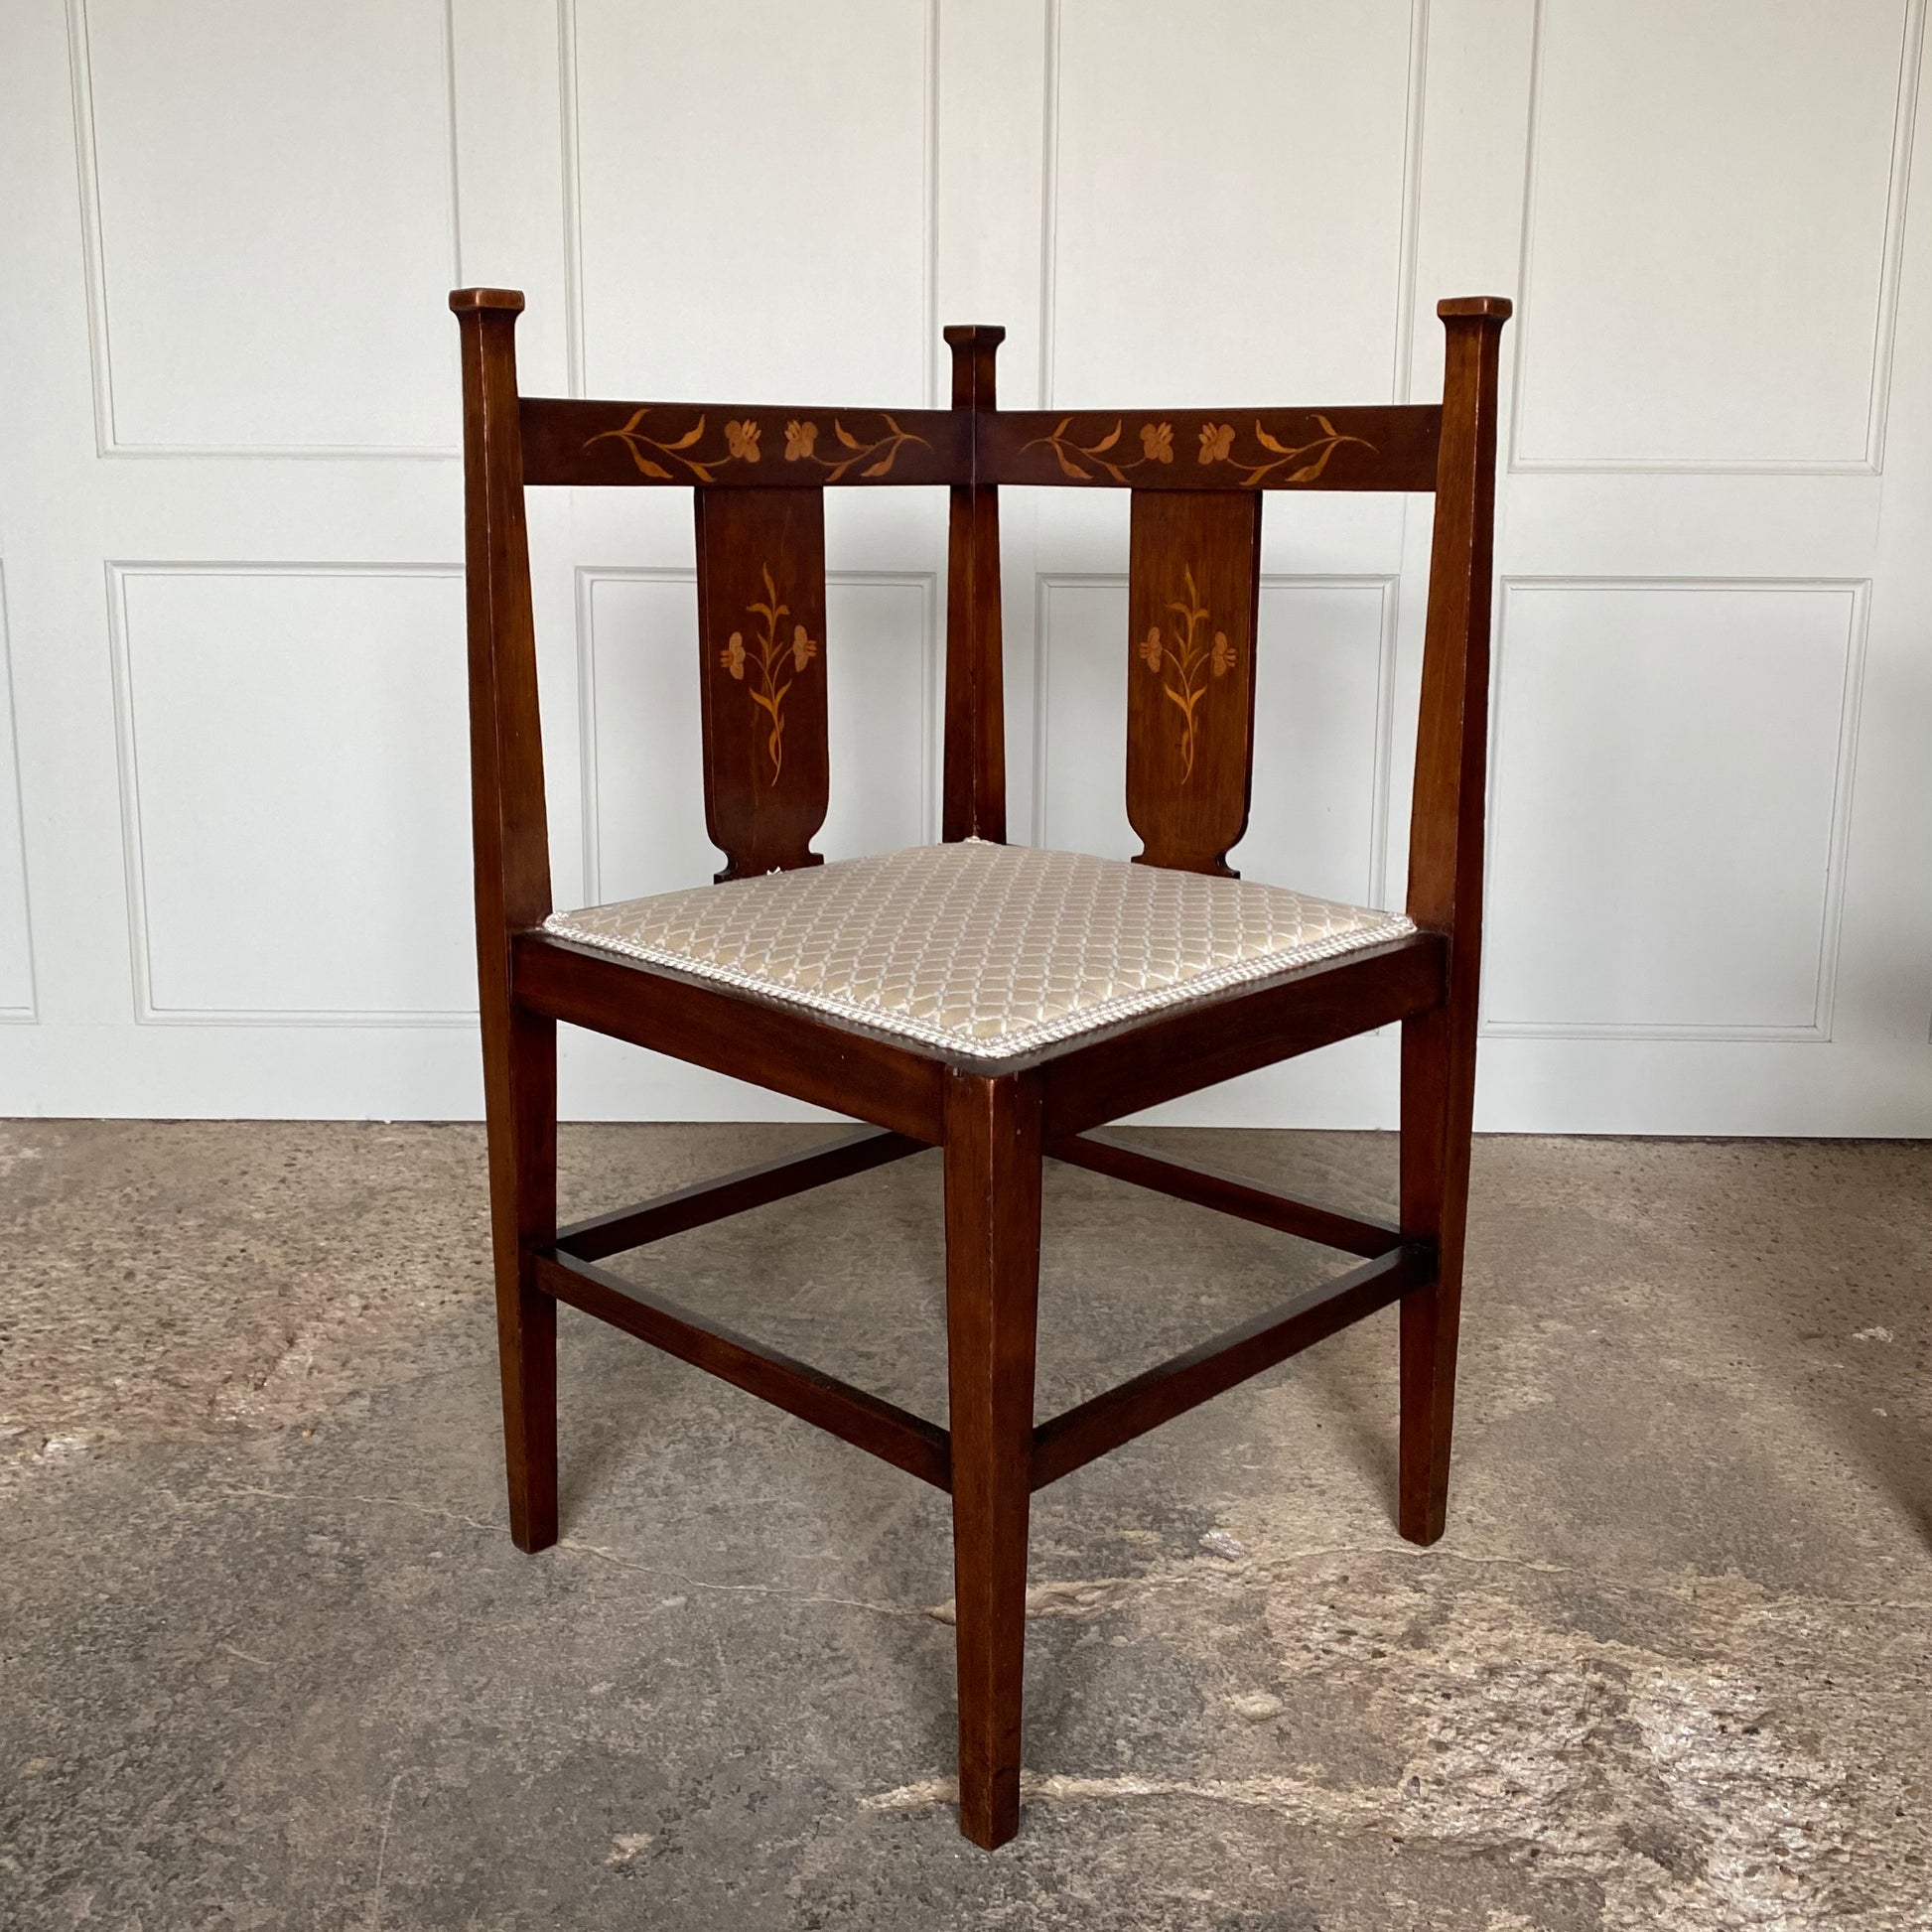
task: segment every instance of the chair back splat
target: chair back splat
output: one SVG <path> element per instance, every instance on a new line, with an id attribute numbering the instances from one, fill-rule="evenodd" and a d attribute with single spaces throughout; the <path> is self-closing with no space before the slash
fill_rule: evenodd
<path id="1" fill-rule="evenodd" d="M 1400 1309 L 1398 1527 L 1419 1545 L 1441 1537 L 1446 1519 L 1475 1065 L 1499 342 L 1511 305 L 1490 296 L 1443 302 L 1447 375 L 1441 404 L 1215 410 L 1000 411 L 994 326 L 950 327 L 951 407 L 907 410 L 521 397 L 513 352 L 519 293 L 473 288 L 452 295 L 463 345 L 476 909 L 491 1216 L 511 1536 L 528 1553 L 558 1541 L 555 1311 L 567 1302 L 951 1494 L 957 1616 L 959 1827 L 977 1845 L 999 1846 L 1019 1830 L 1028 1527 L 1031 1492 L 1384 1307 Z M 1307 490 L 1435 493 L 1406 914 L 1332 901 L 1234 876 L 1226 860 L 1247 829 L 1253 769 L 1263 501 Z M 552 907 L 524 492 L 531 485 L 688 488 L 694 500 L 705 824 L 726 863 L 710 885 L 562 913 Z M 677 1233 L 931 1148 L 944 1151 L 949 1415 L 944 1427 L 737 1332 L 599 1263 Z M 1133 864 L 1006 845 L 999 490 L 1005 484 L 1130 491 L 1125 802 L 1142 847 Z M 1362 1264 L 1045 1422 L 1033 1423 L 1042 1162 L 1049 1158 L 1339 1250 Z M 942 844 L 826 866 L 814 848 L 829 801 L 825 490 L 941 484 L 950 491 Z M 807 1151 L 559 1228 L 556 1209 L 556 1027 L 580 1025 L 867 1123 Z M 1095 1135 L 1109 1120 L 1388 1025 L 1402 1030 L 1400 1209 L 1392 1220 L 1367 1220 Z"/>
<path id="2" fill-rule="evenodd" d="M 728 857 L 719 882 L 823 863 L 809 845 L 824 820 L 829 798 L 825 643 L 824 490 L 810 485 L 738 490 L 702 484 L 694 489 L 706 821 L 710 838 Z"/>

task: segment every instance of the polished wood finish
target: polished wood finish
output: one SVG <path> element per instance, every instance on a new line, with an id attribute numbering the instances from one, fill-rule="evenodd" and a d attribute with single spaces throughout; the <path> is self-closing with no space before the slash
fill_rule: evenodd
<path id="1" fill-rule="evenodd" d="M 1048 1143 L 1048 1157 L 1311 1242 L 1367 1258 L 1378 1258 L 1402 1244 L 1402 1234 L 1395 1225 L 1346 1215 L 1280 1195 L 1251 1181 L 1196 1165 L 1172 1162 L 1110 1139 L 1078 1135 Z"/>
<path id="2" fill-rule="evenodd" d="M 943 333 L 952 354 L 952 404 L 972 425 L 969 477 L 952 488 L 950 505 L 942 838 L 946 843 L 975 838 L 1004 843 L 1006 836 L 1005 759 L 998 491 L 977 482 L 977 436 L 996 408 L 996 352 L 1006 331 L 992 326 L 948 327 Z"/>
<path id="3" fill-rule="evenodd" d="M 845 1112 L 933 1146 L 942 1140 L 943 1057 L 916 1044 L 857 1031 L 805 1010 L 750 1000 L 715 982 L 702 981 L 536 933 L 519 935 L 514 953 L 516 1000 L 538 1013 L 759 1084 L 799 1100 Z"/>
<path id="4" fill-rule="evenodd" d="M 1152 1014 L 1120 1035 L 1074 1040 L 1044 1062 L 1046 1133 L 1053 1142 L 1193 1091 L 1425 1011 L 1443 996 L 1443 946 L 1437 934 L 1417 933 L 1373 950 L 1343 956 L 1284 980 L 1237 988 L 1189 1006 Z"/>
<path id="5" fill-rule="evenodd" d="M 552 909 L 513 331 L 524 300 L 516 292 L 481 289 L 451 295 L 461 336 L 466 461 L 467 587 L 475 896 L 494 1272 L 511 1533 L 526 1553 L 549 1548 L 558 1537 L 555 1309 L 536 1285 L 529 1255 L 552 1238 L 555 1225 L 555 1028 L 548 1018 L 518 1008 L 512 996 L 511 948 L 515 932 L 539 923 Z"/>
<path id="6" fill-rule="evenodd" d="M 557 1538 L 554 1307 L 566 1301 L 953 1492 L 962 1830 L 989 1848 L 1018 1830 L 1028 1524 L 1032 1490 L 1394 1301 L 1402 1303 L 1400 1528 L 1418 1542 L 1441 1534 L 1446 1502 L 1474 1069 L 1498 337 L 1510 305 L 1493 297 L 1442 304 L 1449 348 L 1443 405 L 1243 411 L 999 412 L 995 398 L 996 328 L 951 329 L 952 408 L 894 412 L 518 398 L 512 335 L 520 295 L 474 289 L 453 295 L 463 343 L 479 962 L 510 1515 L 517 1544 L 536 1551 Z M 993 1064 L 545 934 L 550 898 L 523 487 L 538 484 L 692 486 L 697 507 L 708 820 L 733 877 L 807 864 L 826 801 L 822 490 L 852 484 L 940 484 L 951 490 L 943 836 L 1003 839 L 1006 828 L 998 486 L 1022 483 L 1132 488 L 1129 804 L 1149 864 L 1217 872 L 1245 824 L 1251 761 L 1260 491 L 1310 489 L 1437 492 L 1407 900 L 1416 933 Z M 602 1270 L 598 1259 L 930 1147 L 944 1149 L 950 1431 L 927 1422 Z M 1368 1264 L 1041 1425 L 1033 1426 L 1041 1164 L 1047 1155 L 1368 1259 Z M 556 1026 L 561 1020 L 869 1121 L 879 1129 L 556 1230 Z M 1215 1082 L 1391 1023 L 1403 1026 L 1403 1146 L 1399 1227 L 1296 1202 L 1237 1178 L 1085 1136 L 1088 1129 Z M 1190 621 L 1208 655 L 1173 695 L 1164 676 Z"/>
<path id="7" fill-rule="evenodd" d="M 1041 1173 L 1040 1094 L 1036 1075 L 985 1078 L 957 1070 L 947 1078 L 945 1155 L 946 1294 L 954 1531 L 961 1828 L 969 1839 L 989 1849 L 1008 1841 L 1018 1829 L 1021 1762 L 1021 1699 L 1032 1461 Z"/>
<path id="8" fill-rule="evenodd" d="M 978 479 L 986 483 L 1178 489 L 1308 489 L 1424 492 L 1436 487 L 1442 412 L 1437 405 L 1309 409 L 1042 411 L 1002 413 L 984 424 L 978 446 Z"/>
<path id="9" fill-rule="evenodd" d="M 1128 724 L 1126 797 L 1128 818 L 1144 845 L 1137 864 L 1232 877 L 1225 855 L 1246 831 L 1251 791 L 1262 498 L 1256 491 L 1135 489 L 1132 496 L 1129 595 Z"/>
<path id="10" fill-rule="evenodd" d="M 1408 890 L 1409 916 L 1448 939 L 1447 982 L 1443 1005 L 1405 1019 L 1402 1041 L 1400 1219 L 1405 1235 L 1430 1239 L 1439 1257 L 1435 1284 L 1404 1305 L 1401 1324 L 1399 1529 L 1411 1541 L 1427 1545 L 1442 1537 L 1446 1520 L 1472 1120 L 1479 992 L 1499 348 L 1510 304 L 1497 298 L 1471 298 L 1440 304 L 1447 335 L 1445 401 L 1419 719 Z"/>
<path id="11" fill-rule="evenodd" d="M 554 1251 L 535 1256 L 536 1276 L 544 1292 L 766 1401 L 944 1490 L 950 1486 L 947 1431 L 588 1262 Z"/>
<path id="12" fill-rule="evenodd" d="M 1041 1487 L 1415 1291 L 1429 1275 L 1433 1258 L 1426 1244 L 1403 1247 L 1161 1364 L 1043 1424 L 1034 1432 L 1031 1485 Z"/>
<path id="13" fill-rule="evenodd" d="M 694 489 L 706 820 L 708 835 L 728 859 L 719 882 L 822 864 L 809 843 L 823 823 L 829 800 L 823 493 L 820 487 L 779 487 L 746 490 Z"/>
<path id="14" fill-rule="evenodd" d="M 811 484 L 833 486 L 971 482 L 971 423 L 951 410 L 856 411 L 829 407 L 628 402 L 525 397 L 521 403 L 524 482 L 530 484 L 758 487 Z"/>
<path id="15" fill-rule="evenodd" d="M 592 1263 L 925 1151 L 924 1143 L 870 1127 L 799 1154 L 753 1165 L 727 1175 L 688 1185 L 633 1207 L 581 1220 L 557 1231 L 557 1253 Z"/>
<path id="16" fill-rule="evenodd" d="M 507 1491 L 512 1540 L 529 1554 L 552 1547 L 559 1535 L 555 1309 L 534 1276 L 530 1256 L 548 1238 L 556 1217 L 556 1042 L 554 1022 L 519 1008 L 506 1018 L 496 1090 L 484 1089 L 490 1128 L 488 1149 L 500 1389 L 504 1422 Z"/>

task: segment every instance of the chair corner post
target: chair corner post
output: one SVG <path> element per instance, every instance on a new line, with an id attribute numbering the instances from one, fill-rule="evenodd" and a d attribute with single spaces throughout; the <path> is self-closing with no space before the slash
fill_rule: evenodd
<path id="1" fill-rule="evenodd" d="M 1004 843 L 1007 833 L 1000 542 L 997 487 L 980 482 L 984 421 L 997 411 L 996 354 L 1006 331 L 997 325 L 955 325 L 942 332 L 951 352 L 951 408 L 966 417 L 969 481 L 952 487 L 950 515 L 941 837 L 946 843 L 972 838 Z"/>
<path id="2" fill-rule="evenodd" d="M 1500 337 L 1512 305 L 1503 297 L 1467 297 L 1439 304 L 1447 338 L 1442 429 L 1417 744 L 1407 906 L 1412 919 L 1448 937 L 1443 1003 L 1403 1022 L 1400 1219 L 1403 1235 L 1434 1244 L 1433 1280 L 1403 1300 L 1400 1320 L 1400 1433 L 1398 1526 L 1406 1540 L 1429 1545 L 1443 1534 L 1446 1518 L 1473 1108 L 1480 966 Z"/>
<path id="3" fill-rule="evenodd" d="M 513 1541 L 527 1553 L 550 1547 L 558 1536 L 555 1303 L 537 1287 L 534 1254 L 556 1238 L 556 1023 L 516 1005 L 512 978 L 514 937 L 552 910 L 514 337 L 523 298 L 515 291 L 470 289 L 451 294 L 462 340 L 467 596 L 476 928 L 490 1208 L 509 1511 Z"/>
<path id="4" fill-rule="evenodd" d="M 507 933 L 538 923 L 551 911 L 547 827 L 539 718 L 514 332 L 524 298 L 516 291 L 457 290 L 450 299 L 462 340 L 467 593 L 474 821 L 480 919 Z"/>
<path id="5" fill-rule="evenodd" d="M 1446 334 L 1446 362 L 1413 804 L 1407 910 L 1419 923 L 1473 940 L 1479 913 L 1489 676 L 1500 337 L 1512 305 L 1502 296 L 1448 299 L 1438 306 Z"/>

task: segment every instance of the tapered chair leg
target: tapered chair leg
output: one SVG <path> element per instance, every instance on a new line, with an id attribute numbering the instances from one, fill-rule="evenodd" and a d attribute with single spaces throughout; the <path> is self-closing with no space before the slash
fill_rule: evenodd
<path id="1" fill-rule="evenodd" d="M 990 1850 L 1015 1837 L 1019 1820 L 1024 1646 L 1036 1321 L 1041 1163 L 1038 1088 L 1023 1076 L 987 1080 L 954 1073 L 947 1086 L 944 1148 L 948 1354 L 957 1623 L 960 1824 L 965 1837 Z"/>
<path id="2" fill-rule="evenodd" d="M 1431 1239 L 1438 1258 L 1435 1285 L 1405 1297 L 1400 1306 L 1400 1428 L 1398 1527 L 1403 1538 L 1424 1546 L 1438 1541 L 1446 1528 L 1472 1117 L 1474 1040 L 1457 1041 L 1451 1015 L 1440 1009 L 1406 1020 L 1402 1037 L 1400 1224 L 1405 1235 Z"/>
<path id="3" fill-rule="evenodd" d="M 536 1288 L 528 1251 L 554 1242 L 556 1229 L 556 1038 L 554 1022 L 512 1009 L 504 1040 L 484 1044 L 492 1235 L 506 1465 L 511 1534 L 518 1548 L 531 1554 L 555 1545 L 558 1535 L 557 1472 L 556 1303 Z"/>

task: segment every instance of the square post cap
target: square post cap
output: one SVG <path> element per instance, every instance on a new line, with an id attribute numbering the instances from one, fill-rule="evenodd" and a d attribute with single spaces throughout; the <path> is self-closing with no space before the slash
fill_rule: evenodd
<path id="1" fill-rule="evenodd" d="M 469 313 L 491 311 L 518 313 L 525 308 L 525 299 L 521 291 L 487 288 L 469 288 L 451 291 L 448 303 L 452 311 L 460 316 Z"/>

